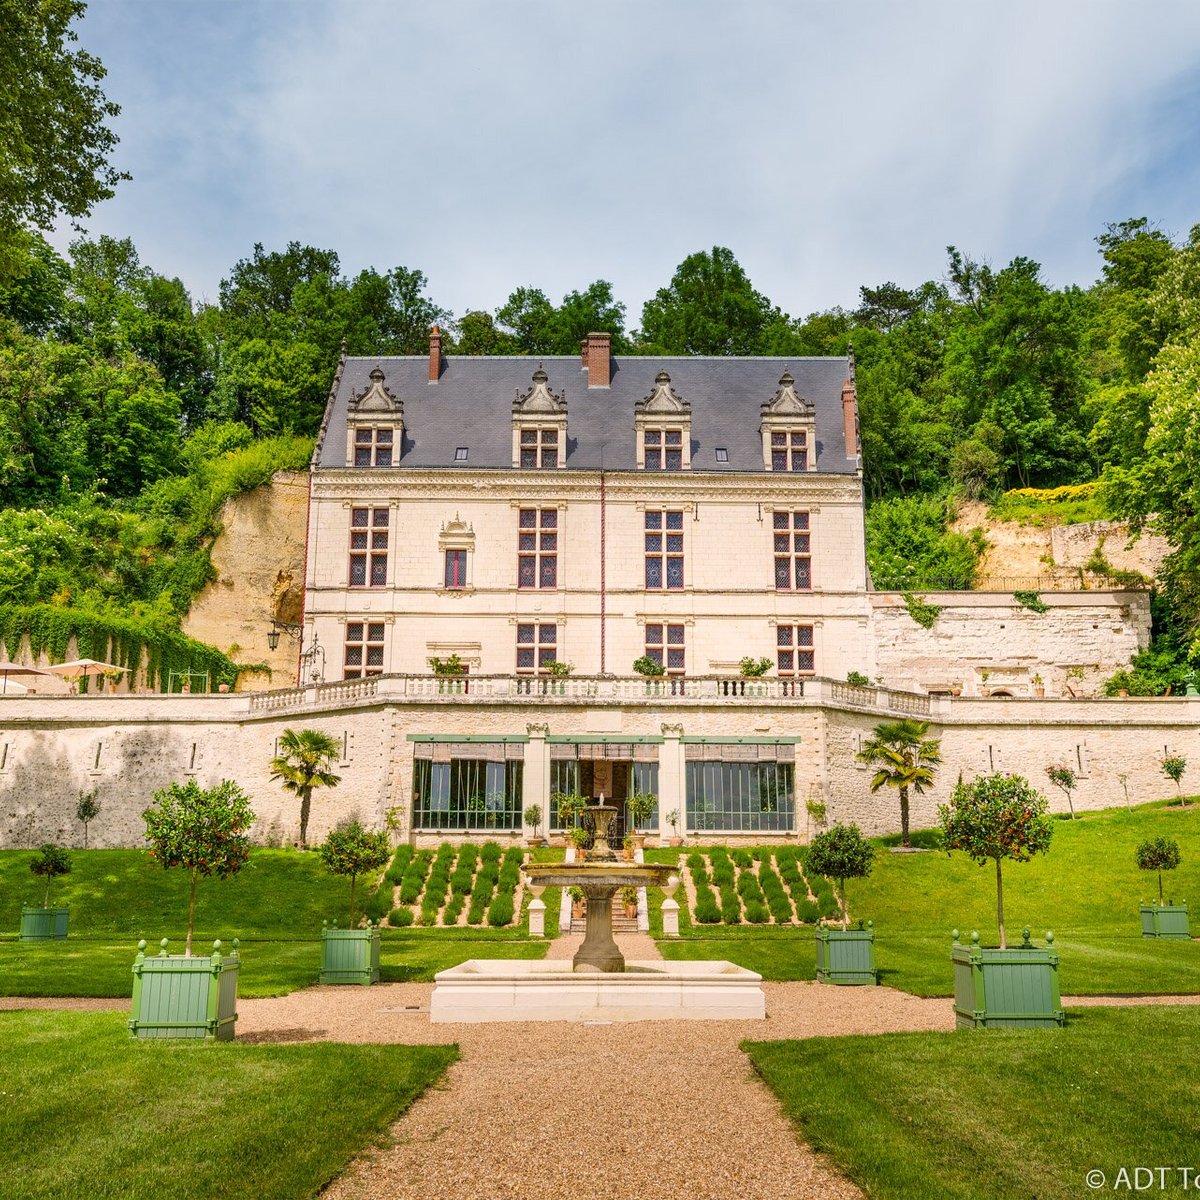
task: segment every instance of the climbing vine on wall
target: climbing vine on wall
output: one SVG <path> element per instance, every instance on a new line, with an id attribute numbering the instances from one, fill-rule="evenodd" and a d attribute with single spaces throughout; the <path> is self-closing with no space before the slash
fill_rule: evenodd
<path id="1" fill-rule="evenodd" d="M 153 690 L 167 691 L 171 671 L 207 673 L 213 690 L 220 682 L 233 686 L 240 672 L 249 669 L 234 663 L 225 654 L 174 629 L 148 619 L 102 614 L 80 609 L 37 605 L 33 606 L 0 606 L 0 639 L 10 660 L 16 658 L 26 637 L 34 660 L 45 652 L 51 663 L 66 661 L 72 638 L 78 658 L 92 658 L 128 668 L 133 674 L 131 682 Z"/>

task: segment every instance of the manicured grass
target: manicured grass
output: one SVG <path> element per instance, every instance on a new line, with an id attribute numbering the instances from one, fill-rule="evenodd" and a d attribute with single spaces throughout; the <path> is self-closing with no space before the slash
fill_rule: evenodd
<path id="1" fill-rule="evenodd" d="M 1131 810 L 1111 810 L 1074 821 L 1057 821 L 1050 854 L 1023 864 L 1005 863 L 1005 904 L 1009 940 L 1018 941 L 1022 926 L 1028 924 L 1039 942 L 1048 928 L 1054 931 L 1061 956 L 1060 981 L 1063 994 L 1200 993 L 1200 940 L 1185 942 L 1141 938 L 1138 901 L 1157 894 L 1156 880 L 1134 866 L 1134 847 L 1142 840 L 1168 835 L 1180 843 L 1184 864 L 1168 878 L 1167 895 L 1194 899 L 1193 908 L 1200 915 L 1200 807 L 1183 810 L 1161 802 Z M 986 942 L 996 942 L 994 871 L 974 865 L 964 855 L 938 852 L 894 854 L 881 845 L 871 877 L 850 884 L 850 903 L 853 914 L 875 921 L 876 956 L 882 983 L 922 995 L 949 995 L 953 986 L 950 964 L 951 930 L 957 927 L 965 940 L 975 928 Z M 815 978 L 812 929 L 695 926 L 677 941 L 660 941 L 665 958 L 728 959 L 776 981 Z M 927 832 L 913 841 L 931 844 Z"/>
<path id="2" fill-rule="evenodd" d="M 9 1150 L 8 1169 L 0 1172 L 0 1200 L 48 1200 L 52 1197 L 158 1198 L 223 1197 L 227 1200 L 281 1200 L 316 1196 L 357 1154 L 369 1148 L 458 1055 L 450 1046 L 347 1045 L 330 1043 L 249 1046 L 131 1041 L 121 1015 L 28 1012 L 0 1014 L 0 1144 Z"/>
<path id="3" fill-rule="evenodd" d="M 1140 1165 L 1196 1168 L 1195 1114 L 1200 1101 L 1194 1066 L 1200 1051 L 1200 1026 L 1193 1008 L 1072 1009 L 1066 1029 L 1050 1031 L 983 1031 L 743 1043 L 743 1047 L 804 1137 L 872 1196 L 882 1200 L 937 1196 L 941 1200 L 1011 1200 L 1015 1197 L 1061 1200 L 1134 1188 L 1118 1186 L 1118 1171 Z M 1181 1177 L 1172 1171 L 1172 1186 L 1154 1195 L 1184 1195 Z M 1103 1171 L 1102 1189 L 1088 1189 L 1089 1171 Z"/>
<path id="4" fill-rule="evenodd" d="M 197 924 L 226 940 L 235 936 L 308 937 L 326 920 L 344 923 L 348 920 L 349 883 L 324 871 L 317 853 L 288 850 L 255 849 L 246 867 L 231 879 L 202 878 L 197 891 Z M 139 850 L 72 851 L 72 873 L 54 882 L 51 904 L 70 904 L 70 935 L 120 934 L 136 943 L 142 937 L 156 943 L 162 936 L 176 936 L 186 928 L 188 882 L 185 871 L 164 869 Z M 0 851 L 0 932 L 17 934 L 22 902 L 41 903 L 42 889 L 28 868 L 34 851 Z"/>
<path id="5" fill-rule="evenodd" d="M 13 940 L 0 942 L 0 995 L 130 997 L 136 943 L 130 940 L 68 938 L 65 942 L 25 944 Z M 381 982 L 430 982 L 436 973 L 471 958 L 544 958 L 547 942 L 516 939 L 512 932 L 495 932 L 468 928 L 385 932 L 381 943 Z M 320 958 L 320 940 L 248 940 L 241 943 L 242 966 L 239 977 L 239 995 L 247 998 L 282 995 L 317 983 Z M 210 951 L 213 939 L 197 937 L 193 948 L 198 953 Z M 182 938 L 167 947 L 171 953 L 182 953 Z"/>

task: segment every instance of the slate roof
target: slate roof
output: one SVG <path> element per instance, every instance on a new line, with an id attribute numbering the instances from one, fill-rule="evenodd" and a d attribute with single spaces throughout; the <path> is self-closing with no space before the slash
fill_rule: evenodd
<path id="1" fill-rule="evenodd" d="M 775 395 L 785 368 L 795 377 L 795 391 L 815 405 L 818 473 L 854 474 L 858 460 L 847 457 L 840 389 L 850 373 L 846 357 L 677 357 L 613 356 L 611 387 L 589 389 L 579 356 L 526 357 L 447 356 L 438 384 L 428 383 L 428 356 L 347 357 L 327 410 L 317 458 L 317 469 L 345 468 L 346 422 L 351 392 L 360 395 L 370 386 L 369 373 L 377 367 L 383 370 L 385 387 L 403 402 L 404 445 L 398 468 L 512 469 L 512 406 L 515 391 L 525 394 L 540 363 L 555 394 L 564 391 L 569 423 L 566 469 L 597 470 L 602 462 L 606 470 L 635 470 L 634 404 L 651 393 L 657 372 L 667 370 L 675 393 L 691 403 L 692 472 L 763 472 L 760 426 L 761 405 Z M 454 463 L 456 448 L 467 446 L 467 462 Z M 728 463 L 716 463 L 717 447 L 728 450 Z"/>

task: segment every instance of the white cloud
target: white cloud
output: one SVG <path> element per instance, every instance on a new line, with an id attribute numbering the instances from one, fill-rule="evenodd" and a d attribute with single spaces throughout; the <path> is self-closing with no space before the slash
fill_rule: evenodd
<path id="1" fill-rule="evenodd" d="M 627 2 L 411 5 L 359 0 L 316 5 L 173 4 L 169 64 L 121 47 L 144 22 L 146 7 L 108 0 L 89 16 L 83 39 L 110 67 L 109 91 L 125 103 L 123 159 L 136 177 L 96 214 L 94 228 L 132 236 L 148 261 L 212 296 L 218 279 L 257 239 L 276 247 L 293 238 L 339 249 L 346 269 L 403 264 L 425 270 L 433 297 L 452 308 L 495 307 L 519 283 L 540 285 L 554 297 L 599 277 L 611 279 L 637 325 L 641 304 L 689 252 L 718 243 L 731 246 L 759 288 L 793 314 L 855 301 L 858 285 L 891 278 L 908 285 L 941 273 L 947 242 L 998 263 L 1022 253 L 1040 259 L 1053 282 L 1089 282 L 1097 268 L 1092 239 L 1106 221 L 1143 213 L 1178 231 L 1191 225 L 1197 173 L 1190 104 L 1200 53 L 1200 9 L 1190 0 L 1156 5 L 1138 19 L 1125 3 L 805 3 Z"/>

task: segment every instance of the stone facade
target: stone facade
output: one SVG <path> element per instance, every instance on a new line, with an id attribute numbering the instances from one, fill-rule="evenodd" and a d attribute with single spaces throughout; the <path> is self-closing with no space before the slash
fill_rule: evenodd
<path id="1" fill-rule="evenodd" d="M 950 699 L 814 680 L 797 696 L 766 680 L 752 693 L 729 694 L 721 680 L 697 681 L 691 695 L 647 694 L 645 682 L 571 679 L 571 688 L 552 697 L 526 694 L 515 679 L 478 681 L 465 696 L 429 679 L 391 678 L 248 696 L 9 697 L 0 702 L 0 846 L 25 848 L 49 839 L 80 845 L 82 832 L 73 816 L 79 791 L 96 789 L 103 809 L 89 831 L 90 845 L 141 846 L 142 815 L 154 789 L 193 776 L 205 786 L 233 777 L 253 796 L 259 841 L 279 844 L 296 839 L 299 804 L 268 777 L 277 738 L 288 728 L 320 728 L 342 743 L 339 786 L 314 797 L 310 836 L 317 841 L 339 820 L 352 816 L 379 827 L 392 809 L 402 837 L 424 842 L 464 833 L 416 828 L 413 822 L 414 767 L 423 751 L 446 752 L 471 738 L 487 741 L 489 756 L 508 753 L 525 768 L 516 812 L 533 802 L 548 808 L 551 761 L 573 739 L 580 758 L 602 758 L 606 746 L 634 745 L 634 752 L 657 766 L 660 836 L 670 836 L 667 813 L 689 811 L 689 764 L 702 761 L 733 763 L 776 757 L 790 769 L 794 814 L 787 827 L 768 831 L 688 830 L 689 840 L 764 841 L 811 836 L 806 800 L 825 802 L 830 821 L 854 821 L 872 835 L 898 828 L 898 804 L 894 792 L 869 793 L 870 772 L 853 757 L 875 724 L 907 715 L 929 720 L 942 743 L 943 763 L 932 790 L 912 800 L 913 827 L 930 826 L 957 778 L 1001 769 L 1028 776 L 1061 812 L 1067 800 L 1045 782 L 1045 766 L 1063 761 L 1080 775 L 1074 805 L 1082 810 L 1146 801 L 1172 794 L 1158 764 L 1168 752 L 1200 762 L 1200 699 Z M 488 829 L 485 836 L 521 836 L 519 815 L 511 828 Z"/>

